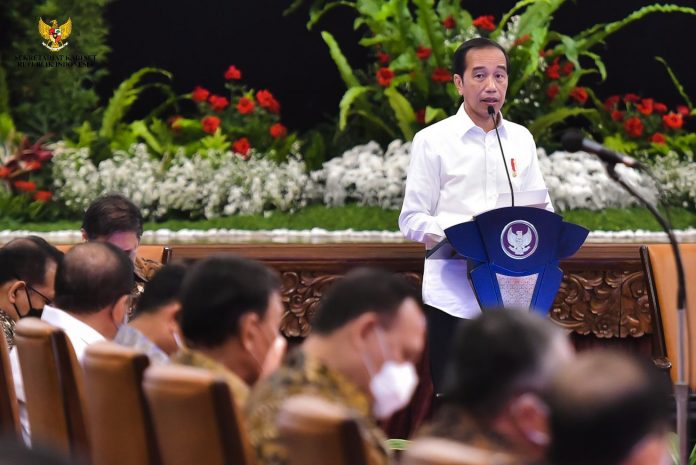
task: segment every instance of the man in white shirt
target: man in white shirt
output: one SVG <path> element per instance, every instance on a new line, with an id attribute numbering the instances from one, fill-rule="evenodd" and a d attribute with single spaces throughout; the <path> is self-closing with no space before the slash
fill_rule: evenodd
<path id="1" fill-rule="evenodd" d="M 87 346 L 98 341 L 113 339 L 124 320 L 130 303 L 130 293 L 133 287 L 133 264 L 126 254 L 114 245 L 103 243 L 91 242 L 78 245 L 66 253 L 56 272 L 54 306 L 45 305 L 41 319 L 54 326 L 63 330 L 71 343 L 77 358 L 81 363 Z M 16 346 L 10 353 L 13 375 L 20 412 L 20 419 L 25 440 L 29 439 L 29 427 L 25 404 L 25 395 Z"/>
<path id="2" fill-rule="evenodd" d="M 535 142 L 527 129 L 504 119 L 499 111 L 504 104 L 508 82 L 509 60 L 505 51 L 499 44 L 484 38 L 475 38 L 463 43 L 455 53 L 453 60 L 453 80 L 458 92 L 464 100 L 457 114 L 418 132 L 413 140 L 404 201 L 398 225 L 406 238 L 424 243 L 428 250 L 445 238 L 444 229 L 469 220 L 476 215 L 494 208 L 499 194 L 510 191 L 505 164 L 515 192 L 546 189 L 538 163 Z M 466 260 L 425 259 L 423 282 L 423 298 L 427 310 L 430 365 L 435 391 L 440 393 L 442 376 L 454 329 L 459 318 L 473 318 L 482 312 L 468 280 Z M 504 163 L 494 129 L 497 124 L 504 153 Z M 488 107 L 492 107 L 494 116 L 489 115 Z M 547 196 L 548 209 L 553 209 Z"/>

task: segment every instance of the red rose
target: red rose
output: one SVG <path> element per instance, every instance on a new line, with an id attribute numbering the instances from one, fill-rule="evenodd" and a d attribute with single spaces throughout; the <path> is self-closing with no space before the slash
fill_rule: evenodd
<path id="1" fill-rule="evenodd" d="M 246 97 L 241 97 L 238 101 L 236 108 L 240 114 L 248 114 L 252 112 L 255 106 L 254 101 Z"/>
<path id="2" fill-rule="evenodd" d="M 664 114 L 666 113 L 668 109 L 666 105 L 662 103 L 655 103 L 654 106 L 655 113 L 656 112 L 660 114 Z"/>
<path id="3" fill-rule="evenodd" d="M 25 164 L 24 168 L 28 171 L 33 171 L 41 169 L 42 165 L 39 161 L 30 161 Z"/>
<path id="4" fill-rule="evenodd" d="M 577 102 L 581 104 L 583 104 L 587 101 L 588 97 L 588 94 L 586 90 L 582 87 L 576 87 L 570 92 L 569 96 Z"/>
<path id="5" fill-rule="evenodd" d="M 225 71 L 224 78 L 227 80 L 240 80 L 241 78 L 241 71 L 233 65 L 230 65 L 226 72 Z"/>
<path id="6" fill-rule="evenodd" d="M 616 122 L 622 121 L 624 116 L 624 112 L 617 110 L 613 110 L 611 113 L 611 117 L 613 121 L 618 121 Z"/>
<path id="7" fill-rule="evenodd" d="M 261 107 L 264 108 L 273 113 L 280 113 L 280 104 L 268 90 L 259 90 L 256 95 L 256 99 Z"/>
<path id="8" fill-rule="evenodd" d="M 456 25 L 454 18 L 451 15 L 449 16 L 443 20 L 442 25 L 447 29 L 453 29 Z"/>
<path id="9" fill-rule="evenodd" d="M 486 15 L 484 16 L 480 16 L 472 21 L 472 25 L 476 27 L 480 28 L 484 30 L 491 31 L 495 30 L 496 27 L 494 23 L 494 16 L 490 15 Z"/>
<path id="10" fill-rule="evenodd" d="M 436 68 L 431 75 L 431 80 L 435 82 L 442 83 L 446 83 L 451 81 L 452 77 L 449 70 L 445 68 Z"/>
<path id="11" fill-rule="evenodd" d="M 561 72 L 564 74 L 562 75 L 567 75 L 571 74 L 574 69 L 574 66 L 572 62 L 565 62 L 563 66 L 561 70 Z"/>
<path id="12" fill-rule="evenodd" d="M 663 133 L 656 132 L 651 136 L 650 141 L 656 144 L 665 144 L 666 142 L 666 138 Z"/>
<path id="13" fill-rule="evenodd" d="M 34 201 L 44 202 L 48 201 L 52 199 L 53 195 L 50 191 L 37 191 L 33 196 Z"/>
<path id="14" fill-rule="evenodd" d="M 12 171 L 8 168 L 4 166 L 0 166 L 0 179 L 2 179 L 8 177 L 11 172 Z"/>
<path id="15" fill-rule="evenodd" d="M 211 95 L 208 100 L 213 110 L 218 112 L 224 110 L 229 104 L 229 100 L 223 96 Z"/>
<path id="16" fill-rule="evenodd" d="M 270 135 L 274 138 L 278 138 L 285 137 L 287 134 L 287 129 L 283 124 L 279 123 L 275 123 L 270 127 L 269 131 Z"/>
<path id="17" fill-rule="evenodd" d="M 642 135 L 644 127 L 643 124 L 639 118 L 634 116 L 625 120 L 624 124 L 624 128 L 629 135 L 635 137 L 639 137 Z"/>
<path id="18" fill-rule="evenodd" d="M 663 120 L 665 126 L 672 129 L 678 129 L 682 127 L 683 123 L 683 116 L 679 113 L 674 113 L 672 112 L 668 114 L 662 116 Z"/>
<path id="19" fill-rule="evenodd" d="M 560 90 L 560 87 L 556 84 L 552 83 L 547 87 L 546 94 L 549 99 L 552 100 L 556 97 Z"/>
<path id="20" fill-rule="evenodd" d="M 431 56 L 432 50 L 431 48 L 424 47 L 420 44 L 417 49 L 416 54 L 420 60 L 426 60 Z"/>
<path id="21" fill-rule="evenodd" d="M 426 110 L 424 109 L 420 109 L 415 112 L 416 121 L 420 124 L 425 124 L 425 116 Z"/>
<path id="22" fill-rule="evenodd" d="M 615 95 L 607 98 L 604 103 L 604 106 L 607 111 L 609 111 L 619 103 L 621 99 L 621 97 L 617 95 Z"/>
<path id="23" fill-rule="evenodd" d="M 214 134 L 219 127 L 221 122 L 220 118 L 213 116 L 207 116 L 201 120 L 201 123 L 203 131 L 210 134 Z"/>
<path id="24" fill-rule="evenodd" d="M 684 116 L 688 116 L 690 113 L 690 111 L 688 107 L 684 105 L 681 105 L 677 106 L 677 112 L 680 114 Z"/>
<path id="25" fill-rule="evenodd" d="M 524 35 L 516 39 L 514 43 L 514 46 L 518 46 L 523 44 L 530 40 L 531 37 L 530 34 L 524 34 Z"/>
<path id="26" fill-rule="evenodd" d="M 636 94 L 630 93 L 629 93 L 624 96 L 624 100 L 627 102 L 632 102 L 634 103 L 639 101 L 640 100 L 640 96 Z"/>
<path id="27" fill-rule="evenodd" d="M 641 102 L 636 104 L 636 109 L 641 113 L 644 115 L 649 115 L 653 113 L 653 108 L 654 100 L 652 99 L 642 99 L 642 101 Z"/>
<path id="28" fill-rule="evenodd" d="M 379 85 L 385 87 L 389 86 L 395 75 L 391 69 L 386 67 L 382 67 L 377 71 L 376 76 L 377 81 Z"/>
<path id="29" fill-rule="evenodd" d="M 34 182 L 28 181 L 15 181 L 14 185 L 16 189 L 22 192 L 34 192 L 36 189 L 36 185 Z"/>
<path id="30" fill-rule="evenodd" d="M 208 90 L 199 86 L 196 86 L 192 92 L 191 96 L 192 100 L 196 101 L 197 102 L 203 102 L 207 100 L 210 93 Z"/>
<path id="31" fill-rule="evenodd" d="M 560 77 L 560 70 L 559 59 L 558 57 L 554 59 L 554 60 L 548 67 L 546 70 L 546 75 L 551 79 L 559 79 Z"/>
<path id="32" fill-rule="evenodd" d="M 388 63 L 390 60 L 390 56 L 386 53 L 382 52 L 378 52 L 377 55 L 377 56 L 379 63 L 383 65 Z"/>
<path id="33" fill-rule="evenodd" d="M 232 143 L 232 147 L 233 151 L 243 156 L 244 159 L 247 159 L 249 152 L 251 148 L 249 141 L 246 137 L 243 137 Z"/>

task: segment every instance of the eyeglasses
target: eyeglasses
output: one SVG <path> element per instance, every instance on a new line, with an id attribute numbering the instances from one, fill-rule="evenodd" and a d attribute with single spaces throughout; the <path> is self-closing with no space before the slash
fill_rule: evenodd
<path id="1" fill-rule="evenodd" d="M 39 291 L 27 283 L 25 282 L 26 287 L 30 290 L 37 294 L 44 300 L 44 304 L 47 305 L 52 305 L 53 301 L 53 300 L 49 298 Z"/>

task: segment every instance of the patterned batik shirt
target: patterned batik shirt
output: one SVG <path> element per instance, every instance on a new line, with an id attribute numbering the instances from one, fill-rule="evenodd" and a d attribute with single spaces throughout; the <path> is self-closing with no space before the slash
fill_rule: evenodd
<path id="1" fill-rule="evenodd" d="M 284 465 L 288 463 L 287 451 L 279 439 L 276 417 L 283 402 L 291 396 L 300 395 L 313 395 L 348 408 L 355 417 L 367 446 L 368 461 L 372 465 L 385 465 L 389 463 L 390 453 L 385 444 L 386 439 L 371 413 L 371 406 L 367 395 L 346 377 L 324 365 L 318 360 L 309 356 L 300 348 L 290 354 L 282 366 L 274 373 L 254 387 L 245 410 L 250 442 L 256 456 L 258 465 Z"/>
<path id="2" fill-rule="evenodd" d="M 0 324 L 4 333 L 8 346 L 8 350 L 11 350 L 14 346 L 14 332 L 15 322 L 7 313 L 0 309 Z"/>
<path id="3" fill-rule="evenodd" d="M 113 341 L 122 346 L 132 348 L 147 355 L 153 365 L 158 365 L 169 364 L 170 360 L 166 353 L 139 330 L 129 325 L 125 324 L 121 325 Z"/>

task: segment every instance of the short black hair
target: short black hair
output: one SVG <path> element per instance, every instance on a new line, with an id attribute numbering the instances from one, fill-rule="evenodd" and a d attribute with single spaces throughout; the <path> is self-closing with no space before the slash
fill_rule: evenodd
<path id="1" fill-rule="evenodd" d="M 510 60 L 507 52 L 501 45 L 496 42 L 486 38 L 478 37 L 463 42 L 457 49 L 454 54 L 452 64 L 452 73 L 463 76 L 466 66 L 466 56 L 469 51 L 473 49 L 492 48 L 497 48 L 503 53 L 506 63 L 506 70 L 509 75 L 510 71 Z"/>
<path id="2" fill-rule="evenodd" d="M 549 425 L 552 439 L 548 454 L 549 461 L 555 465 L 617 465 L 627 458 L 634 446 L 649 434 L 665 432 L 668 422 L 668 412 L 669 386 L 666 378 L 647 360 L 642 360 L 631 354 L 604 349 L 584 352 L 578 356 L 574 362 L 560 369 L 550 385 L 547 401 L 550 411 Z"/>
<path id="3" fill-rule="evenodd" d="M 75 246 L 69 251 L 65 255 L 57 270 L 55 288 L 55 305 L 59 308 L 70 312 L 84 314 L 95 313 L 106 307 L 115 303 L 123 296 L 131 293 L 134 286 L 134 274 L 133 263 L 127 255 L 117 247 L 109 243 L 87 242 Z"/>
<path id="4" fill-rule="evenodd" d="M 275 292 L 279 292 L 281 284 L 277 272 L 254 260 L 230 255 L 222 255 L 208 258 L 197 262 L 190 270 L 184 280 L 180 295 L 181 306 L 180 325 L 186 340 L 195 346 L 208 347 L 217 347 L 238 334 L 240 318 L 246 313 L 253 312 L 264 318 L 269 304 L 269 298 Z"/>
<path id="5" fill-rule="evenodd" d="M 143 293 L 139 298 L 134 311 L 134 318 L 141 314 L 152 313 L 156 313 L 161 307 L 177 300 L 186 273 L 186 269 L 183 265 L 177 264 L 168 264 L 158 270 L 154 276 L 147 284 Z"/>
<path id="6" fill-rule="evenodd" d="M 0 249 L 0 285 L 15 279 L 21 280 L 33 285 L 41 285 L 46 284 L 46 270 L 50 261 L 57 265 L 62 261 L 63 253 L 39 236 L 27 236 L 12 240 Z"/>
<path id="7" fill-rule="evenodd" d="M 349 322 L 367 312 L 375 312 L 383 321 L 386 326 L 392 321 L 403 302 L 408 298 L 412 298 L 420 303 L 418 291 L 401 276 L 383 270 L 362 268 L 350 272 L 337 282 L 332 285 L 321 301 L 312 321 L 312 329 L 314 333 L 326 335 L 342 327 Z"/>
<path id="8" fill-rule="evenodd" d="M 123 195 L 117 194 L 108 194 L 98 198 L 90 204 L 85 213 L 83 218 L 82 227 L 86 235 L 88 240 L 94 240 L 100 237 L 108 236 L 116 232 L 134 232 L 139 239 L 142 235 L 143 231 L 143 220 L 141 212 L 136 205 Z"/>
<path id="9" fill-rule="evenodd" d="M 548 320 L 528 311 L 521 310 L 491 309 L 474 319 L 461 321 L 457 329 L 453 350 L 445 374 L 444 401 L 461 406 L 473 416 L 482 419 L 491 419 L 496 417 L 514 395 L 524 392 L 542 390 L 551 378 L 547 361 L 555 338 L 563 337 L 563 333 Z"/>

